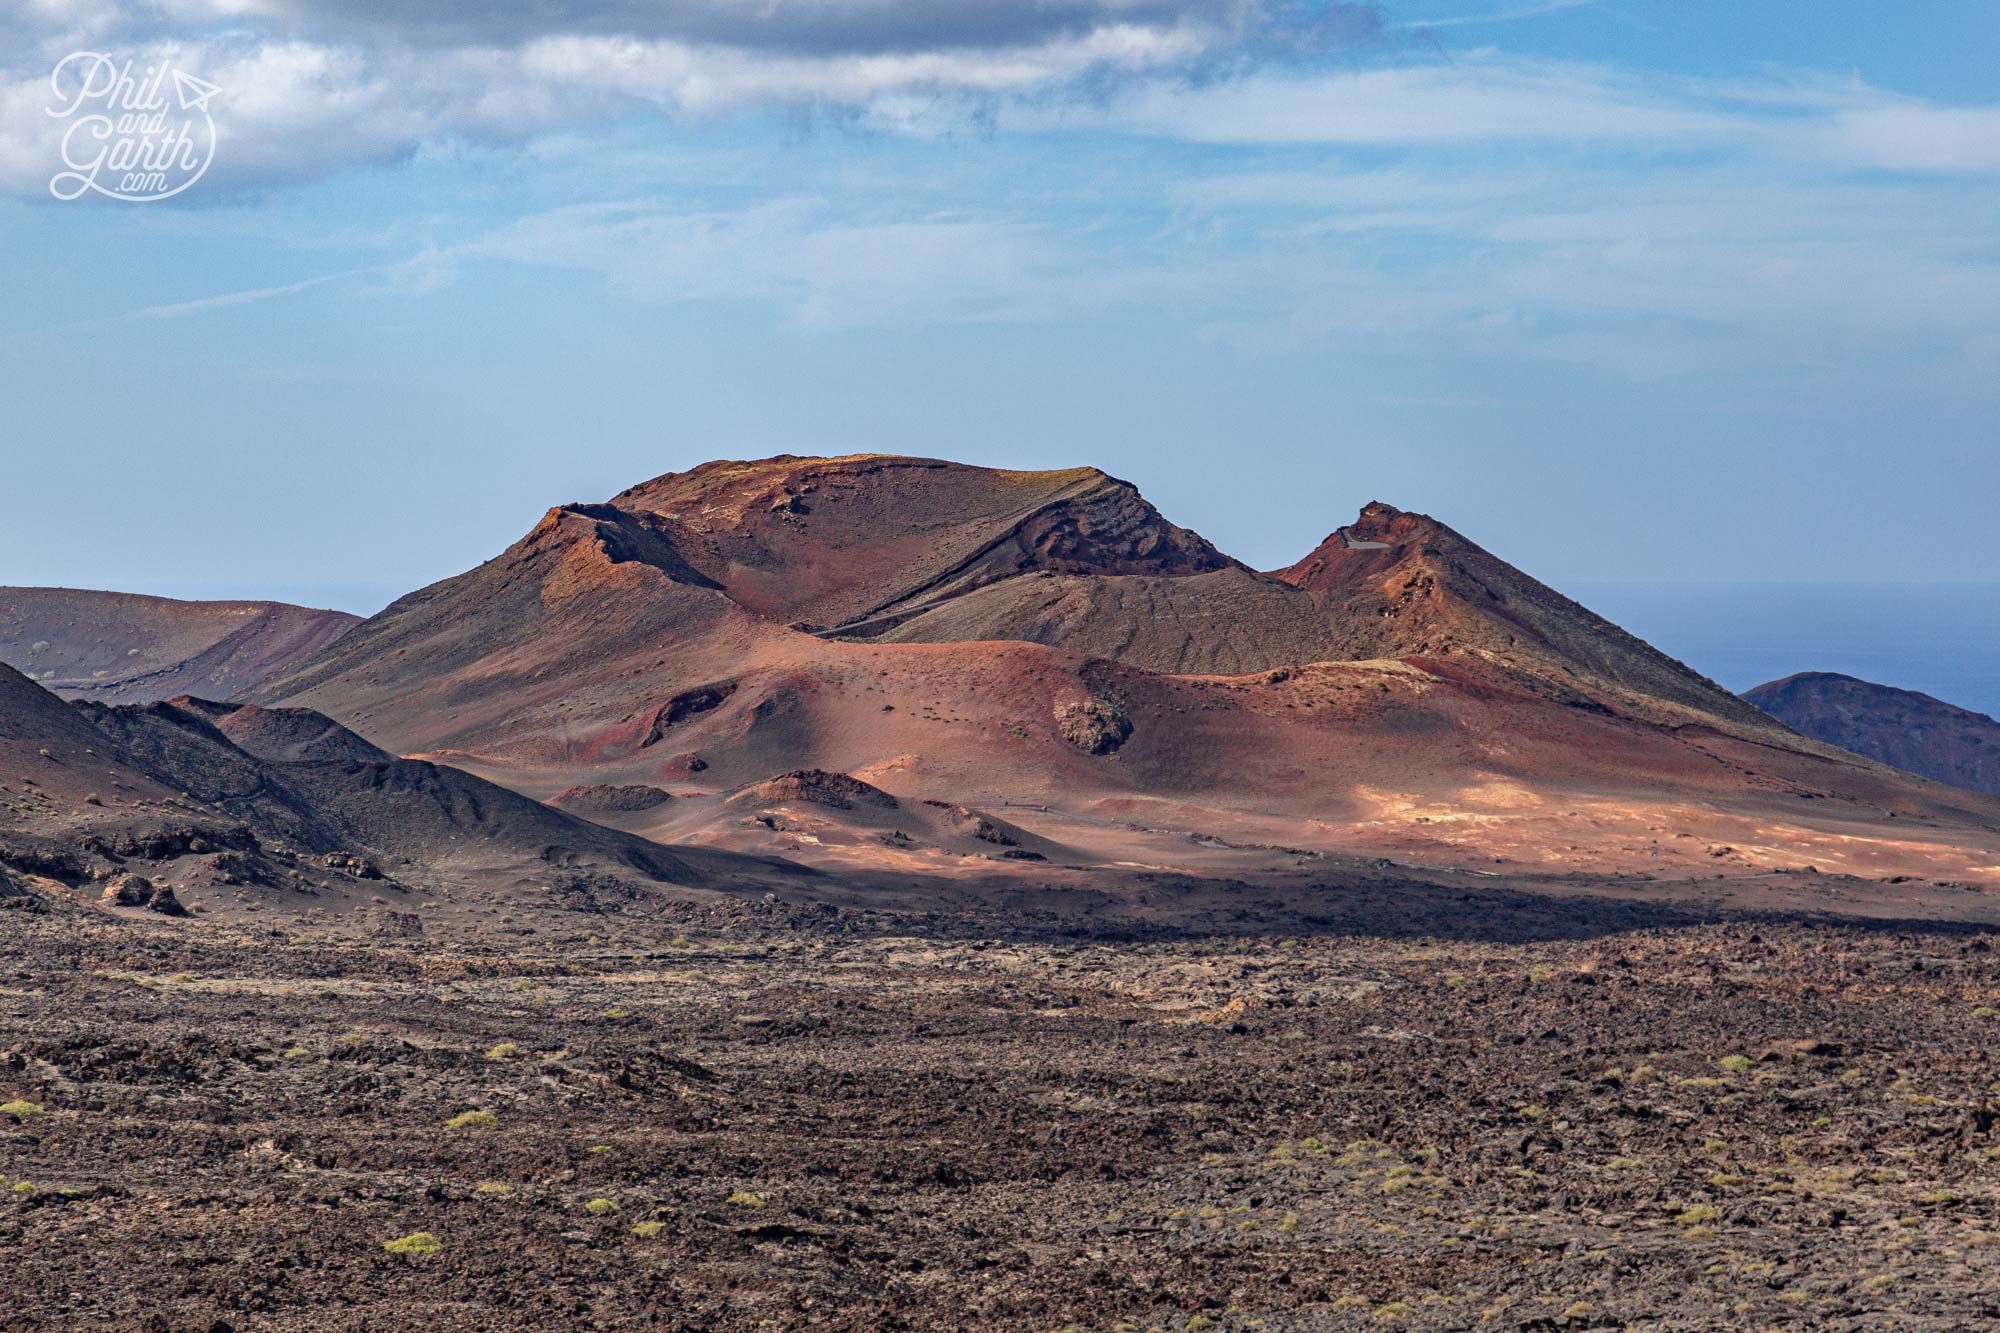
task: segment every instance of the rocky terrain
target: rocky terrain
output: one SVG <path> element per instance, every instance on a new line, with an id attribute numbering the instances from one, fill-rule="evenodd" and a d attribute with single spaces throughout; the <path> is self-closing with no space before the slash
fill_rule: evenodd
<path id="1" fill-rule="evenodd" d="M 1875 684 L 1835 673 L 1808 672 L 1771 682 L 1746 692 L 1744 698 L 1802 734 L 1933 780 L 1975 790 L 2000 793 L 2000 723 L 1985 715 L 1954 706 L 1921 693 Z"/>
<path id="2" fill-rule="evenodd" d="M 263 601 L 192 602 L 132 594 L 53 588 L 0 587 L 0 664 L 10 665 L 60 694 L 111 703 L 152 702 L 185 693 L 220 699 L 244 692 L 318 654 L 360 621 L 351 614 Z"/>
<path id="3" fill-rule="evenodd" d="M 1320 929 L 1113 936 L 862 913 L 521 922 L 514 936 L 346 941 L 289 921 L 270 929 L 133 924 L 78 912 L 10 916 L 0 935 L 0 1241 L 8 1260 L 0 1329 L 876 1330 L 1963 1329 L 1994 1326 L 2000 1159 L 1992 1028 L 2000 985 L 1991 936 L 1955 927 L 1691 916 L 1645 902 L 1353 890 Z"/>

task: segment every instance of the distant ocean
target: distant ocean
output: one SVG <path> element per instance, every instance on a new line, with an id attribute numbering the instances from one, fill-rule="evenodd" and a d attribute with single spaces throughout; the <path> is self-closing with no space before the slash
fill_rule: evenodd
<path id="1" fill-rule="evenodd" d="M 1801 671 L 1832 671 L 1923 693 L 1989 715 L 2000 716 L 2000 584 L 1729 584 L 1571 584 L 1562 591 L 1736 692 Z"/>

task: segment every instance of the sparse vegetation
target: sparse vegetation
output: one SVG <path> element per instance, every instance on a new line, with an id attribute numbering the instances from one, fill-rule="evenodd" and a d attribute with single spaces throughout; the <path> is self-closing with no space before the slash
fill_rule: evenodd
<path id="1" fill-rule="evenodd" d="M 82 1272 L 129 1297 L 121 1262 L 158 1278 L 160 1218 L 105 1185 L 195 1212 L 219 1256 L 278 1246 L 305 1257 L 270 1294 L 273 1318 L 309 1324 L 308 1302 L 352 1300 L 351 1320 L 397 1326 L 385 1301 L 431 1297 L 470 1275 L 529 1304 L 535 1292 L 668 1274 L 689 1326 L 755 1333 L 758 1318 L 822 1319 L 826 1276 L 856 1262 L 925 1262 L 921 1278 L 842 1288 L 856 1325 L 928 1327 L 945 1300 L 970 1309 L 999 1283 L 1014 1303 L 994 1330 L 1181 1328 L 1194 1314 L 1243 1333 L 1317 1320 L 1343 1328 L 1611 1327 L 1657 1322 L 1752 1329 L 1809 1327 L 1824 1300 L 1847 1301 L 1888 1329 L 1923 1315 L 1943 1327 L 1982 1327 L 1979 1266 L 2000 1250 L 1986 1212 L 2000 1184 L 2000 1140 L 1976 1119 L 1994 1076 L 1960 1028 L 1997 955 L 1921 936 L 1924 972 L 1901 967 L 1912 946 L 1883 932 L 1824 933 L 1786 924 L 1662 929 L 1529 944 L 1412 941 L 1396 935 L 1122 941 L 1115 947 L 942 937 L 688 931 L 647 945 L 673 958 L 634 966 L 626 921 L 595 916 L 563 944 L 552 926 L 535 950 L 577 949 L 560 967 L 536 965 L 532 1004 L 517 1000 L 509 974 L 414 981 L 409 953 L 290 941 L 248 960 L 191 936 L 131 935 L 72 971 L 59 923 L 30 951 L 0 935 L 0 1018 L 45 1045 L 7 1091 L 51 1106 L 48 1121 L 0 1116 L 5 1172 L 41 1186 L 0 1185 L 0 1224 L 31 1242 L 7 1252 L 9 1298 L 29 1309 L 79 1309 L 99 1327 L 124 1326 Z M 1100 1264 L 978 1267 L 1053 1242 L 1062 1253 L 1101 1250 L 1147 1289 L 1103 1286 Z M 390 1007 L 430 986 L 453 999 L 439 1040 L 410 1040 Z M 216 1206 L 264 1171 L 338 1207 Z M 226 1157 L 189 1150 L 221 1096 L 249 1128 Z M 957 1060 L 974 1038 L 983 1098 L 940 1063 L 941 1037 Z M 1247 1032 L 1187 1020 L 1240 999 Z M 383 1281 L 336 1283 L 342 1263 L 372 1254 Z M 1855 978 L 1887 977 L 1869 1006 L 1836 1003 Z M 644 1008 L 645 1024 L 602 1019 L 614 994 Z M 134 984 L 182 968 L 203 979 L 186 987 Z M 729 1284 L 758 1263 L 757 1308 Z M 640 1326 L 618 1306 L 591 1312 L 607 1328 Z M 84 1003 L 50 1007 L 51 982 L 76 988 Z M 506 1041 L 531 1054 L 511 1063 L 483 1058 Z M 1690 1092 L 1678 1080 L 1705 1073 L 1718 1089 Z M 785 1017 L 738 1031 L 735 1014 Z M 1693 982 L 1718 969 L 1739 989 Z"/>
<path id="2" fill-rule="evenodd" d="M 0 1104 L 0 1115 L 10 1116 L 18 1122 L 47 1114 L 46 1108 L 40 1104 L 22 1099 L 16 1099 Z"/>

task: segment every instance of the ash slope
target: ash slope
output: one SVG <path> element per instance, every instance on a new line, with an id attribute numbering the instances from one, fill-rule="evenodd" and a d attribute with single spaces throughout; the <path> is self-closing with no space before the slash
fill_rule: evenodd
<path id="1" fill-rule="evenodd" d="M 389 888 L 462 884 L 535 891 L 632 892 L 645 885 L 684 890 L 730 885 L 740 875 L 759 886 L 793 873 L 786 867 L 697 850 L 684 857 L 634 836 L 571 817 L 488 781 L 446 766 L 391 757 L 317 714 L 193 701 L 122 706 L 63 701 L 8 667 L 0 666 L 0 768 L 12 776 L 0 785 L 0 865 L 74 888 L 121 873 L 142 873 L 186 894 L 232 890 L 288 907 L 329 895 L 337 899 Z"/>
<path id="2" fill-rule="evenodd" d="M 0 587 L 0 664 L 11 665 L 60 695 L 112 703 L 145 703 L 187 693 L 223 699 L 242 693 L 318 654 L 361 621 L 351 614 L 265 601 L 187 601 L 123 593 L 51 588 Z"/>
<path id="3" fill-rule="evenodd" d="M 1985 715 L 1951 705 L 1925 694 L 1877 684 L 1835 673 L 1805 672 L 1759 686 L 1745 693 L 1745 699 L 1803 734 L 1903 770 L 1950 785 L 1985 792 L 2000 792 L 2000 723 Z"/>

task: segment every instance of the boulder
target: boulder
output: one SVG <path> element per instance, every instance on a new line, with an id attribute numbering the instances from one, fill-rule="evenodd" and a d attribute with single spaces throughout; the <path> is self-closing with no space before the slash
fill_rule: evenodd
<path id="1" fill-rule="evenodd" d="M 143 876 L 130 873 L 120 873 L 109 880 L 99 896 L 101 905 L 112 908 L 141 908 L 149 906 L 153 902 L 157 892 L 155 885 Z"/>
<path id="2" fill-rule="evenodd" d="M 1115 752 L 1130 736 L 1133 730 L 1131 722 L 1121 707 L 1112 700 L 1093 698 L 1085 701 L 1061 703 L 1054 709 L 1057 728 L 1064 740 L 1088 754 L 1105 755 Z"/>

